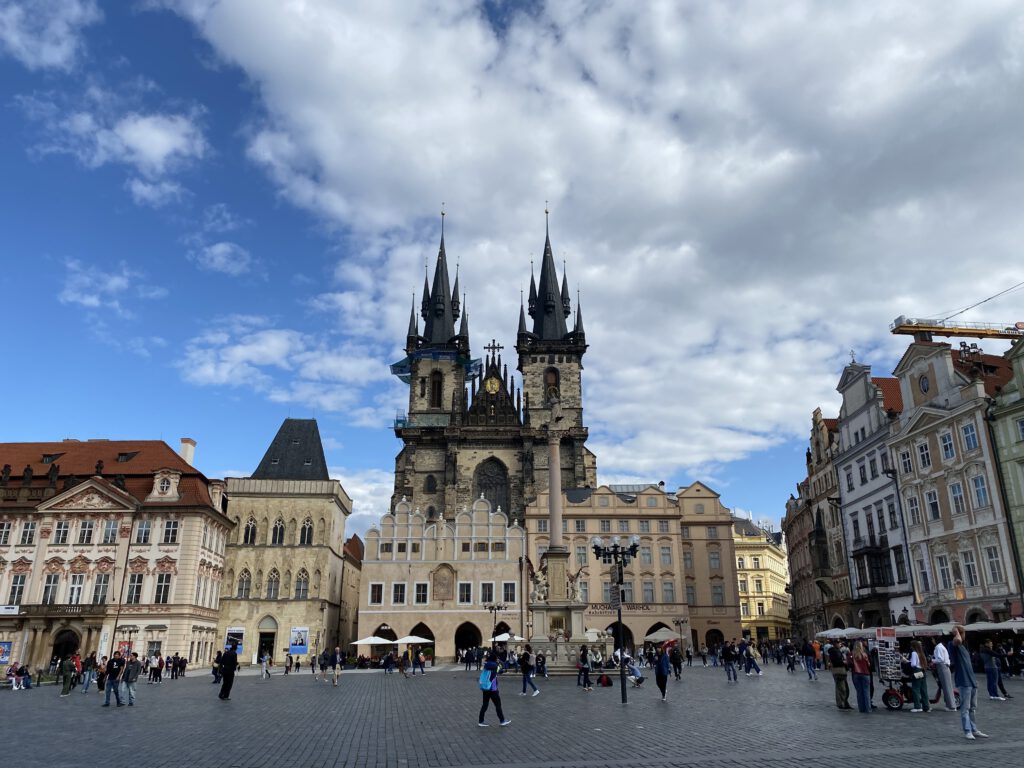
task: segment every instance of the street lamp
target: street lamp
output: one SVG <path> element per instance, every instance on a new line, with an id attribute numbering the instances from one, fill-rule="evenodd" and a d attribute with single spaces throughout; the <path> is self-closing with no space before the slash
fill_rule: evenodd
<path id="1" fill-rule="evenodd" d="M 688 619 L 682 618 L 684 619 L 673 619 L 672 623 L 677 629 L 680 639 L 680 652 L 684 651 L 683 650 L 683 627 L 688 625 Z"/>
<path id="2" fill-rule="evenodd" d="M 496 621 L 497 613 L 507 609 L 507 605 L 495 603 L 484 606 L 492 615 L 492 648 L 494 648 L 496 644 L 493 638 L 496 636 Z"/>
<path id="3" fill-rule="evenodd" d="M 623 704 L 627 703 L 625 664 L 625 650 L 624 646 L 621 601 L 621 589 L 624 579 L 623 568 L 628 565 L 631 558 L 635 557 L 639 549 L 639 536 L 635 535 L 629 538 L 629 545 L 624 545 L 618 536 L 612 537 L 610 545 L 598 536 L 592 540 L 592 547 L 596 558 L 602 562 L 614 566 L 614 592 L 612 592 L 613 602 L 617 609 L 617 642 L 620 654 L 619 664 L 620 676 L 621 699 Z"/>

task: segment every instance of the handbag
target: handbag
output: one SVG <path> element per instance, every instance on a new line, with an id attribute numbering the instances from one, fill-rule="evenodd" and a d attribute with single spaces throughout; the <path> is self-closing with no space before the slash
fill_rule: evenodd
<path id="1" fill-rule="evenodd" d="M 912 674 L 913 678 L 916 679 L 922 679 L 924 676 L 924 672 L 922 671 L 923 670 L 915 669 Z"/>

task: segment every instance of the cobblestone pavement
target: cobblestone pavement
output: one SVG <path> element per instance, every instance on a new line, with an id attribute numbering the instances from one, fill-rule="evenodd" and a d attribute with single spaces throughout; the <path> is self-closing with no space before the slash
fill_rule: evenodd
<path id="1" fill-rule="evenodd" d="M 158 686 L 140 684 L 136 707 L 100 708 L 101 697 L 93 692 L 60 698 L 52 685 L 29 692 L 0 691 L 0 716 L 5 736 L 4 765 L 20 768 L 96 765 L 138 768 L 173 766 L 265 768 L 480 766 L 566 768 L 703 766 L 757 768 L 893 767 L 897 761 L 936 765 L 940 759 L 958 767 L 1021 765 L 1024 748 L 1024 682 L 1006 682 L 1013 699 L 1003 702 L 980 698 L 977 723 L 992 738 L 970 742 L 962 737 L 958 714 L 937 710 L 924 714 L 885 711 L 881 706 L 871 715 L 836 710 L 830 674 L 813 683 L 771 663 L 762 678 L 740 676 L 739 684 L 727 684 L 721 669 L 687 668 L 682 682 L 669 681 L 669 700 L 663 704 L 651 678 L 639 690 L 629 690 L 629 705 L 622 707 L 618 686 L 584 693 L 570 677 L 538 681 L 542 695 L 520 698 L 521 677 L 501 677 L 503 706 L 512 726 L 500 728 L 492 708 L 487 729 L 476 727 L 480 698 L 475 674 L 445 666 L 413 679 L 373 672 L 347 672 L 336 689 L 303 673 L 262 682 L 252 675 L 237 677 L 230 702 L 219 701 L 209 676 L 195 675 Z"/>

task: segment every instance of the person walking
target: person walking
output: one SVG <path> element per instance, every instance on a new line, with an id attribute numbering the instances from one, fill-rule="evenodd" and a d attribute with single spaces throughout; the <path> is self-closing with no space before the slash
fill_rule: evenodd
<path id="1" fill-rule="evenodd" d="M 227 651 L 222 654 L 221 669 L 222 684 L 219 694 L 220 700 L 229 700 L 235 674 L 238 665 L 237 648 L 237 642 L 232 641 Z"/>
<path id="2" fill-rule="evenodd" d="M 96 652 L 91 652 L 83 662 L 83 687 L 82 694 L 88 694 L 89 685 L 95 678 L 97 665 Z"/>
<path id="3" fill-rule="evenodd" d="M 816 657 L 815 650 L 812 644 L 809 640 L 805 640 L 801 650 L 801 655 L 803 659 L 808 676 L 809 681 L 817 681 L 816 668 Z M 870 680 L 870 669 L 868 675 Z"/>
<path id="4" fill-rule="evenodd" d="M 927 682 L 928 660 L 920 641 L 915 639 L 911 644 L 912 651 L 909 659 L 911 684 L 914 706 L 911 710 L 912 713 L 928 712 L 930 708 L 929 696 L 927 688 Z"/>
<path id="5" fill-rule="evenodd" d="M 271 679 L 269 668 L 269 651 L 265 650 L 260 660 L 261 664 L 261 675 L 260 677 L 261 681 Z"/>
<path id="6" fill-rule="evenodd" d="M 935 643 L 932 660 L 939 686 L 942 692 L 946 711 L 956 711 L 952 680 L 950 670 L 950 657 L 948 649 L 941 641 Z"/>
<path id="7" fill-rule="evenodd" d="M 751 676 L 755 671 L 757 676 L 762 676 L 763 674 L 757 662 L 752 644 L 747 643 L 744 651 L 745 655 L 744 663 L 746 676 Z"/>
<path id="8" fill-rule="evenodd" d="M 662 649 L 657 657 L 655 669 L 655 674 L 656 684 L 662 695 L 660 699 L 664 702 L 667 701 L 667 683 L 669 675 L 671 672 L 671 664 L 669 654 L 666 650 Z"/>
<path id="9" fill-rule="evenodd" d="M 853 674 L 853 681 L 856 692 L 859 712 L 871 714 L 870 684 L 872 672 L 870 658 L 861 641 L 857 641 L 854 645 L 850 663 Z M 813 658 L 808 661 L 813 665 Z"/>
<path id="10" fill-rule="evenodd" d="M 120 689 L 121 677 L 125 667 L 125 661 L 121 656 L 120 651 L 115 651 L 112 657 L 106 664 L 105 699 L 103 706 L 109 708 L 111 692 L 115 697 L 117 706 L 120 707 L 124 705 L 121 700 Z"/>
<path id="11" fill-rule="evenodd" d="M 72 688 L 72 684 L 76 675 L 74 659 L 70 656 L 66 656 L 60 665 L 63 685 L 60 697 L 66 697 L 70 695 Z"/>
<path id="12" fill-rule="evenodd" d="M 738 682 L 736 668 L 737 650 L 734 642 L 723 642 L 720 647 L 720 654 L 727 677 L 727 682 Z"/>
<path id="13" fill-rule="evenodd" d="M 675 681 L 680 681 L 683 661 L 683 657 L 678 645 L 674 645 L 670 652 L 670 659 Z"/>
<path id="14" fill-rule="evenodd" d="M 222 651 L 218 649 L 212 664 L 212 673 L 213 679 L 212 684 L 219 684 L 221 681 L 221 675 Z"/>
<path id="15" fill-rule="evenodd" d="M 847 659 L 841 639 L 837 644 L 831 645 L 826 653 L 826 663 L 832 674 L 834 681 L 836 707 L 842 710 L 851 710 L 852 708 L 848 701 L 849 693 Z"/>
<path id="16" fill-rule="evenodd" d="M 965 643 L 965 628 L 959 624 L 954 626 L 952 644 L 949 649 L 954 681 L 960 693 L 960 708 L 961 721 L 964 737 L 970 740 L 988 737 L 977 728 L 975 714 L 977 707 L 977 681 L 975 677 L 969 652 Z"/>
<path id="17" fill-rule="evenodd" d="M 693 655 L 692 647 L 688 645 L 686 649 L 686 667 L 692 667 Z"/>
<path id="18" fill-rule="evenodd" d="M 132 652 L 130 656 L 130 660 L 126 663 L 122 679 L 128 702 L 128 706 L 133 706 L 136 698 L 136 685 L 142 670 L 142 666 L 137 652 Z"/>
<path id="19" fill-rule="evenodd" d="M 592 691 L 590 676 L 590 659 L 587 645 L 581 645 L 578 661 L 579 672 L 582 676 L 582 685 L 584 691 Z M 579 681 L 580 675 L 577 676 Z"/>
<path id="20" fill-rule="evenodd" d="M 1001 696 L 998 685 L 999 681 L 999 659 L 994 650 L 992 639 L 986 639 L 979 650 L 979 654 L 983 663 L 986 676 L 987 688 L 990 700 L 1006 701 L 1005 697 Z"/>
<path id="21" fill-rule="evenodd" d="M 333 687 L 337 687 L 339 678 L 344 665 L 345 658 L 341 651 L 340 646 L 336 646 L 332 654 L 330 654 L 329 663 L 332 670 L 332 683 Z"/>
<path id="22" fill-rule="evenodd" d="M 708 650 L 707 646 L 702 644 L 699 651 L 702 661 L 703 667 L 706 668 L 708 667 Z"/>
<path id="23" fill-rule="evenodd" d="M 490 703 L 494 703 L 500 726 L 507 726 L 511 724 L 511 720 L 505 718 L 502 709 L 498 685 L 499 666 L 497 653 L 492 649 L 488 654 L 480 676 L 479 686 L 482 692 L 482 703 L 479 713 L 478 726 L 488 728 L 488 724 L 484 722 L 485 716 Z"/>
<path id="24" fill-rule="evenodd" d="M 540 691 L 533 681 L 536 667 L 535 663 L 536 661 L 531 645 L 527 644 L 522 654 L 519 659 L 519 665 L 523 680 L 522 691 L 520 695 L 527 696 L 527 684 L 533 689 L 533 696 L 539 695 Z"/>
<path id="25" fill-rule="evenodd" d="M 465 671 L 472 671 L 473 667 L 475 663 L 475 656 L 474 649 L 466 649 L 463 655 L 463 659 L 465 664 Z"/>

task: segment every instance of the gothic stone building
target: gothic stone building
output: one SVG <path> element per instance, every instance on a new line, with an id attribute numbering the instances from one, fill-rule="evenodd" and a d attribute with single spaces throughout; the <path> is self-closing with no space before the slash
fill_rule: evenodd
<path id="1" fill-rule="evenodd" d="M 405 444 L 396 459 L 392 509 L 404 498 L 428 520 L 450 518 L 483 496 L 494 508 L 522 524 L 524 507 L 547 485 L 547 450 L 545 429 L 553 399 L 560 404 L 564 427 L 561 449 L 563 487 L 595 486 L 596 458 L 585 446 L 588 432 L 583 422 L 582 387 L 582 358 L 587 348 L 581 314 L 578 305 L 571 330 L 566 321 L 573 314 L 565 274 L 559 287 L 549 236 L 546 240 L 539 283 L 531 277 L 528 312 L 534 323 L 528 331 L 525 309 L 521 305 L 516 349 L 523 388 L 517 389 L 501 354 L 503 348 L 492 341 L 483 360 L 471 358 L 467 312 L 461 307 L 458 276 L 450 287 L 443 231 L 432 286 L 425 281 L 420 311 L 424 325 L 421 333 L 414 308 L 410 318 L 405 358 L 390 368 L 409 388 L 408 412 L 395 421 L 395 433 Z"/>

